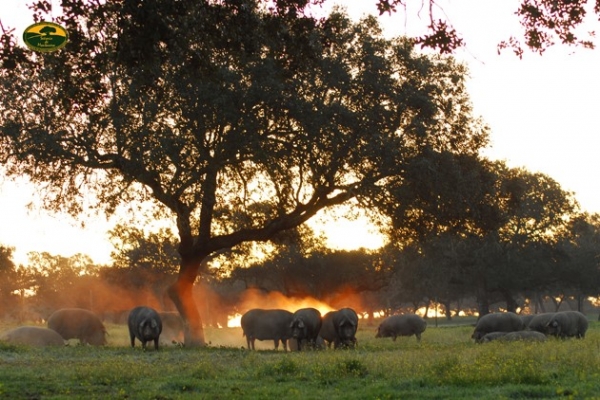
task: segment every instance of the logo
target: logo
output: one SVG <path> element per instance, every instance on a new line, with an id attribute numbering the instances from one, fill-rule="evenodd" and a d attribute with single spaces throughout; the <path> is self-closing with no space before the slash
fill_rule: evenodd
<path id="1" fill-rule="evenodd" d="M 28 48 L 35 51 L 42 52 L 52 52 L 60 49 L 66 45 L 68 38 L 68 34 L 65 28 L 57 24 L 50 22 L 40 22 L 29 26 L 23 33 L 23 39 Z"/>

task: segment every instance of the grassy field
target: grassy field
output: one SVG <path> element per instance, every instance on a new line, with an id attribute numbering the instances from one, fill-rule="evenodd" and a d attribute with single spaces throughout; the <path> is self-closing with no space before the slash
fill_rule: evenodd
<path id="1" fill-rule="evenodd" d="M 470 338 L 473 327 L 467 325 L 434 327 L 432 321 L 419 344 L 415 338 L 374 339 L 375 326 L 362 326 L 358 333 L 359 348 L 354 350 L 294 352 L 272 351 L 272 342 L 262 342 L 260 351 L 247 351 L 240 328 L 206 330 L 206 336 L 212 345 L 201 349 L 166 347 L 157 352 L 128 347 L 127 331 L 125 326 L 109 325 L 109 346 L 99 348 L 74 345 L 58 348 L 29 348 L 0 344 L 0 399 L 120 398 L 125 399 L 377 399 L 492 399 L 600 398 L 600 324 L 592 321 L 585 340 L 550 340 L 544 343 L 500 343 L 474 344 Z M 0 325 L 0 331 L 10 327 Z"/>

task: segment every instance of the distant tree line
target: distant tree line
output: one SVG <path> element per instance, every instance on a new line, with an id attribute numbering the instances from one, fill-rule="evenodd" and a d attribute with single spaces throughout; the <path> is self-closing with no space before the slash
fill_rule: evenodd
<path id="1" fill-rule="evenodd" d="M 580 311 L 589 297 L 599 297 L 600 216 L 579 212 L 573 197 L 548 176 L 507 168 L 501 163 L 445 163 L 441 159 L 439 164 L 426 169 L 440 175 L 437 184 L 426 186 L 431 178 L 424 178 L 423 183 L 408 190 L 421 190 L 419 204 L 403 203 L 381 227 L 388 237 L 388 244 L 376 251 L 361 249 L 350 251 L 331 250 L 306 226 L 283 232 L 257 253 L 256 246 L 239 246 L 206 261 L 209 273 L 196 280 L 196 293 L 205 302 L 200 311 L 206 325 L 226 326 L 228 315 L 242 312 L 238 301 L 245 290 L 252 289 L 266 293 L 278 292 L 290 297 L 311 297 L 334 306 L 343 306 L 351 294 L 365 315 L 415 310 L 440 305 L 448 319 L 462 311 L 484 314 L 498 308 L 514 311 L 546 312 L 549 303 L 557 310 L 566 299 Z M 176 278 L 179 257 L 176 238 L 168 228 L 151 233 L 133 227 L 117 226 L 109 233 L 114 247 L 111 266 L 94 265 L 89 257 L 81 254 L 65 257 L 44 253 L 30 253 L 28 265 L 15 265 L 12 259 L 14 249 L 0 246 L 0 311 L 2 316 L 20 320 L 43 318 L 59 307 L 81 307 L 91 309 L 116 322 L 120 313 L 137 304 L 149 304 L 161 309 L 174 309 L 164 291 Z M 378 204 L 381 210 L 390 204 Z"/>
<path id="2" fill-rule="evenodd" d="M 394 243 L 374 252 L 364 250 L 336 251 L 322 248 L 303 253 L 292 246 L 284 248 L 271 258 L 248 268 L 235 268 L 227 280 L 242 280 L 247 287 L 255 287 L 265 291 L 275 290 L 294 297 L 311 296 L 334 305 L 350 289 L 361 299 L 362 313 L 370 314 L 376 311 L 390 314 L 401 311 L 412 312 L 439 304 L 448 319 L 461 312 L 485 314 L 499 309 L 535 313 L 557 310 L 568 299 L 568 307 L 582 310 L 587 298 L 600 296 L 600 272 L 597 259 L 600 252 L 600 224 L 597 215 L 577 214 L 567 223 L 560 235 L 542 240 L 529 239 L 517 242 L 513 236 L 506 237 L 499 234 L 482 237 L 461 235 L 447 232 L 412 242 L 401 247 Z"/>
<path id="3" fill-rule="evenodd" d="M 17 321 L 43 321 L 55 310 L 67 307 L 75 307 L 93 310 L 108 322 L 121 323 L 126 322 L 127 312 L 136 305 L 149 305 L 161 310 L 175 310 L 174 306 L 165 293 L 168 286 L 176 279 L 178 256 L 171 232 L 167 229 L 152 233 L 146 233 L 139 229 L 117 225 L 109 234 L 114 247 L 111 265 L 95 265 L 88 255 L 78 254 L 68 257 L 42 252 L 30 252 L 27 265 L 16 265 L 13 260 L 14 248 L 0 245 L 0 319 L 9 319 Z M 212 288 L 208 280 L 199 279 L 196 285 L 196 295 L 206 297 L 211 302 L 212 308 L 205 307 L 200 311 L 206 323 L 215 326 L 226 326 L 229 310 L 221 309 L 228 304 L 227 299 L 219 299 L 218 288 Z"/>

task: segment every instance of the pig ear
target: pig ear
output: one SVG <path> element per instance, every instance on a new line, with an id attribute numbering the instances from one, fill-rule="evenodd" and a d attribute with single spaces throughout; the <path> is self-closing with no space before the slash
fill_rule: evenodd
<path id="1" fill-rule="evenodd" d="M 151 322 L 151 326 L 152 328 L 156 328 L 157 327 L 157 323 L 156 320 L 152 319 Z"/>
<path id="2" fill-rule="evenodd" d="M 304 328 L 305 326 L 303 321 L 301 319 L 298 324 L 299 329 L 300 328 Z"/>

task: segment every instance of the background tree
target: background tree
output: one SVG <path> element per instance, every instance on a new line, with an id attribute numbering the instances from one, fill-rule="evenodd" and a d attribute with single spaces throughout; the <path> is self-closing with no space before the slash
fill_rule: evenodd
<path id="1" fill-rule="evenodd" d="M 498 229 L 498 254 L 495 266 L 488 270 L 487 279 L 489 290 L 501 293 L 507 303 L 507 310 L 515 311 L 517 306 L 514 297 L 537 285 L 536 279 L 543 275 L 536 271 L 536 267 L 544 267 L 540 264 L 527 262 L 525 256 L 529 248 L 534 247 L 543 248 L 547 246 L 554 247 L 567 232 L 569 227 L 569 221 L 575 217 L 578 207 L 573 194 L 562 189 L 558 183 L 546 175 L 538 173 L 532 173 L 520 168 L 514 169 L 499 169 L 501 185 L 505 194 L 499 204 L 507 222 Z"/>
<path id="2" fill-rule="evenodd" d="M 129 291 L 141 291 L 148 288 L 162 309 L 168 308 L 165 304 L 164 294 L 168 286 L 174 282 L 181 259 L 177 249 L 178 244 L 176 236 L 167 228 L 162 228 L 155 232 L 144 232 L 141 228 L 124 226 L 119 224 L 112 229 L 109 233 L 110 240 L 114 247 L 110 257 L 114 260 L 112 266 L 101 271 L 101 275 L 104 281 L 111 285 L 118 286 Z"/>
<path id="3" fill-rule="evenodd" d="M 34 308 L 41 315 L 46 317 L 54 310 L 65 307 L 76 307 L 94 309 L 95 298 L 94 285 L 87 281 L 87 278 L 96 275 L 97 267 L 87 255 L 79 254 L 69 257 L 55 255 L 45 252 L 30 252 L 28 256 L 28 268 L 35 270 L 35 287 Z"/>
<path id="4" fill-rule="evenodd" d="M 395 273 L 398 281 L 396 298 L 400 300 L 404 297 L 418 308 L 422 305 L 428 306 L 432 301 L 444 306 L 447 319 L 452 319 L 451 303 L 459 304 L 461 300 L 474 295 L 473 288 L 466 284 L 469 280 L 464 275 L 472 253 L 468 252 L 470 240 L 451 233 L 444 233 L 421 244 L 414 243 L 406 248 L 403 252 L 407 255 L 405 262 L 395 265 Z"/>
<path id="5" fill-rule="evenodd" d="M 18 298 L 18 305 L 14 304 L 14 308 L 11 309 L 13 313 L 18 313 L 18 319 L 21 323 L 27 320 L 32 320 L 39 321 L 42 317 L 42 315 L 34 311 L 29 305 L 38 287 L 39 281 L 37 271 L 24 265 L 20 265 L 15 269 L 14 280 L 14 293 Z"/>
<path id="6" fill-rule="evenodd" d="M 442 271 L 442 265 L 453 265 L 457 270 L 455 274 L 446 273 L 442 281 L 461 275 L 461 282 L 473 289 L 478 300 L 480 314 L 488 314 L 491 296 L 501 295 L 511 312 L 517 309 L 515 297 L 534 285 L 535 270 L 527 268 L 523 256 L 528 247 L 534 245 L 554 245 L 567 230 L 569 220 L 576 216 L 577 206 L 572 194 L 563 190 L 557 182 L 542 174 L 533 174 L 521 169 L 509 169 L 501 162 L 491 162 L 475 156 L 430 151 L 430 155 L 415 157 L 407 168 L 408 180 L 398 185 L 392 184 L 385 187 L 388 196 L 374 197 L 374 202 L 392 221 L 388 233 L 392 242 L 400 246 L 416 246 L 420 255 L 418 263 L 409 267 L 412 271 L 417 265 L 426 270 L 432 262 Z M 423 271 L 415 286 L 433 271 Z M 452 239 L 445 246 L 441 238 Z M 424 288 L 415 290 L 422 296 Z M 437 246 L 445 250 L 440 253 Z M 539 265 L 530 263 L 529 267 Z"/>
<path id="7" fill-rule="evenodd" d="M 512 35 L 498 44 L 498 51 L 508 48 L 512 49 L 517 56 L 522 57 L 526 48 L 541 55 L 545 50 L 558 43 L 571 46 L 581 46 L 585 48 L 595 48 L 595 31 L 591 29 L 582 30 L 583 26 L 588 27 L 591 21 L 598 22 L 596 16 L 600 15 L 600 3 L 589 0 L 523 0 L 516 4 L 515 13 L 524 31 Z M 453 21 L 448 18 L 445 1 L 427 0 L 416 4 L 402 0 L 373 0 L 380 15 L 387 13 L 391 15 L 404 11 L 405 18 L 424 19 L 425 28 L 423 34 L 411 39 L 421 47 L 434 49 L 442 53 L 449 53 L 466 44 L 460 33 L 453 25 Z M 327 0 L 277 0 L 272 10 L 292 16 L 299 14 L 308 7 L 318 6 Z"/>
<path id="8" fill-rule="evenodd" d="M 10 313 L 10 310 L 18 308 L 18 298 L 15 293 L 15 292 L 19 287 L 17 280 L 17 268 L 13 261 L 13 256 L 14 248 L 0 245 L 0 314 L 6 315 Z"/>
<path id="9" fill-rule="evenodd" d="M 62 3 L 63 15 L 56 20 L 70 32 L 70 44 L 60 51 L 39 56 L 17 46 L 15 36 L 3 35 L 1 53 L 0 160 L 12 175 L 25 174 L 45 188 L 45 206 L 77 214 L 83 211 L 79 200 L 93 191 L 98 199 L 97 206 L 110 213 L 121 203 L 149 201 L 156 205 L 156 214 L 176 221 L 181 262 L 177 281 L 169 289 L 170 297 L 188 323 L 186 345 L 205 344 L 202 323 L 191 293 L 193 285 L 207 255 L 249 241 L 266 241 L 279 232 L 302 224 L 322 209 L 342 203 L 355 196 L 370 195 L 389 180 L 401 181 L 407 159 L 427 150 L 474 153 L 487 141 L 487 132 L 471 115 L 464 83 L 465 69 L 448 58 L 418 55 L 409 41 L 384 39 L 374 17 L 355 24 L 339 12 L 321 20 L 292 14 L 290 7 L 262 13 L 256 1 L 215 2 L 203 1 L 86 2 L 67 0 Z M 44 18 L 44 2 L 33 7 L 36 21 Z"/>
<path id="10" fill-rule="evenodd" d="M 516 34 L 498 44 L 498 50 L 510 48 L 521 58 L 526 48 L 541 54 L 547 49 L 557 43 L 565 45 L 577 45 L 588 48 L 595 48 L 593 31 L 581 32 L 581 26 L 593 19 L 593 14 L 600 15 L 600 3 L 589 0 L 522 0 L 515 12 L 523 29 L 522 34 Z M 428 21 L 427 32 L 414 40 L 423 47 L 430 47 L 448 53 L 465 44 L 460 34 L 452 25 L 452 21 L 448 19 L 441 1 L 437 0 L 428 0 L 421 3 L 421 9 L 427 9 Z M 400 6 L 406 12 L 410 3 L 403 0 L 377 0 L 377 7 L 380 14 L 397 12 Z"/>
<path id="11" fill-rule="evenodd" d="M 286 295 L 296 297 L 303 297 L 310 296 L 326 302 L 334 302 L 335 298 L 349 290 L 358 295 L 363 292 L 376 291 L 387 285 L 388 269 L 377 254 L 368 253 L 363 249 L 348 251 L 341 250 L 337 251 L 323 249 L 306 255 L 295 253 L 291 255 L 285 250 L 271 258 L 263 261 L 257 265 L 234 271 L 230 279 L 244 281 L 247 288 L 256 288 L 266 291 L 278 291 Z"/>
<path id="12" fill-rule="evenodd" d="M 547 293 L 551 296 L 557 297 L 558 292 L 563 296 L 573 298 L 576 302 L 577 310 L 582 311 L 584 300 L 590 297 L 598 297 L 598 288 L 600 284 L 599 252 L 600 246 L 600 216 L 596 215 L 583 214 L 569 220 L 569 234 L 561 236 L 557 242 L 556 252 L 561 254 L 560 262 L 554 266 L 553 275 L 554 279 L 552 287 L 554 291 Z"/>

